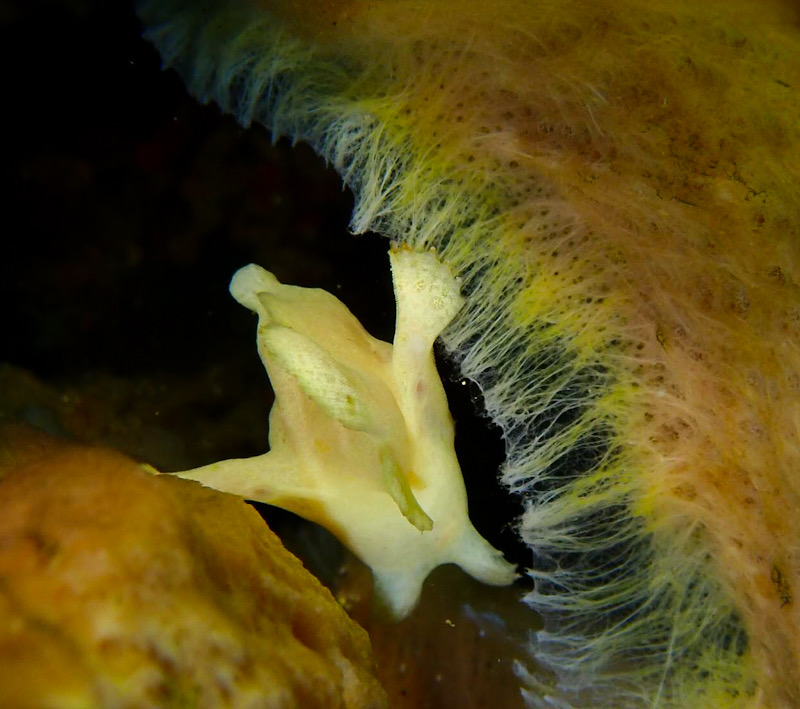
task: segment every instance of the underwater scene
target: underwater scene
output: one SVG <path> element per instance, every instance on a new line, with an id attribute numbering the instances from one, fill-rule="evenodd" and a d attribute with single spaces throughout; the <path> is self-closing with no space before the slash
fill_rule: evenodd
<path id="1" fill-rule="evenodd" d="M 0 707 L 345 707 L 800 708 L 800 5 L 793 1 L 574 0 L 130 0 L 10 0 L 0 12 L 8 94 L 4 255 L 0 262 Z"/>

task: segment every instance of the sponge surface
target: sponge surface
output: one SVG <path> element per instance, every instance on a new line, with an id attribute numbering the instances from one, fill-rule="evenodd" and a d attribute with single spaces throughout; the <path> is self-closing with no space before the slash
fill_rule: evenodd
<path id="1" fill-rule="evenodd" d="M 319 3 L 319 12 L 302 11 L 294 3 L 211 0 L 201 6 L 177 1 L 141 3 L 149 35 L 198 97 L 296 140 L 306 140 L 335 165 L 356 194 L 353 229 L 379 231 L 416 249 L 433 248 L 462 281 L 467 303 L 443 337 L 465 374 L 482 387 L 488 412 L 504 431 L 507 458 L 501 474 L 509 489 L 524 495 L 527 507 L 518 529 L 532 550 L 536 589 L 526 600 L 549 619 L 531 647 L 577 692 L 612 692 L 612 706 L 797 706 L 800 702 L 800 618 L 796 598 L 800 575 L 800 285 L 800 159 L 800 17 L 789 2 L 478 2 L 466 0 Z"/>

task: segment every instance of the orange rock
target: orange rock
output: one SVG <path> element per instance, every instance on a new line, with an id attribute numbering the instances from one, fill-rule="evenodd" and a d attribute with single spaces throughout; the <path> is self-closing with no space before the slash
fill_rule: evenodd
<path id="1" fill-rule="evenodd" d="M 66 444 L 17 425 L 0 426 L 0 676 L 0 707 L 142 706 L 384 707 L 387 699 L 375 677 L 369 638 L 242 500 L 187 481 L 149 474 L 133 461 L 111 450 Z"/>

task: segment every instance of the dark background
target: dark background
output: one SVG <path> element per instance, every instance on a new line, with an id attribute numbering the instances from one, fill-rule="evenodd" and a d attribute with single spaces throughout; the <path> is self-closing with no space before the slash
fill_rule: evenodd
<path id="1" fill-rule="evenodd" d="M 354 238 L 346 229 L 353 201 L 335 174 L 305 146 L 293 150 L 284 139 L 273 147 L 264 129 L 245 130 L 213 107 L 202 107 L 187 95 L 175 72 L 162 72 L 156 52 L 140 38 L 141 29 L 130 4 L 98 1 L 25 2 L 14 0 L 0 10 L 4 56 L 6 137 L 3 164 L 4 237 L 0 264 L 0 360 L 22 368 L 55 389 L 92 387 L 90 380 L 147 383 L 165 397 L 158 409 L 160 426 L 188 433 L 194 418 L 224 418 L 232 403 L 254 398 L 252 409 L 261 409 L 259 439 L 228 442 L 241 455 L 263 451 L 266 442 L 267 380 L 255 351 L 255 319 L 227 294 L 228 281 L 237 268 L 254 261 L 290 283 L 319 286 L 340 295 L 375 334 L 391 340 L 393 306 L 385 242 L 373 236 Z M 123 446 L 133 455 L 149 455 L 155 465 L 198 464 L 217 454 L 212 441 L 200 441 L 185 450 L 181 461 L 144 443 Z M 145 406 L 137 413 L 144 419 L 156 413 Z"/>

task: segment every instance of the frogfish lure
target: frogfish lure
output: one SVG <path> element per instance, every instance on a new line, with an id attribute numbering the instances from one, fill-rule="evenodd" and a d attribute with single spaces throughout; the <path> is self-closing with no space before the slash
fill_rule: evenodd
<path id="1" fill-rule="evenodd" d="M 462 373 L 481 387 L 487 412 L 503 433 L 506 454 L 499 480 L 525 503 L 522 518 L 510 521 L 530 551 L 528 604 L 545 619 L 517 664 L 520 690 L 532 707 L 800 707 L 800 47 L 800 15 L 790 0 L 493 0 L 206 0 L 139 0 L 147 36 L 200 100 L 214 102 L 241 120 L 310 144 L 336 168 L 356 196 L 352 230 L 376 230 L 416 254 L 436 248 L 436 259 L 459 281 L 463 304 L 440 336 Z M 298 394 L 336 359 L 336 403 L 316 393 L 315 412 L 355 436 L 371 437 L 370 455 L 380 463 L 386 505 L 404 535 L 434 540 L 440 515 L 412 475 L 411 444 L 395 438 L 417 395 L 408 377 L 388 409 L 377 399 L 393 389 L 362 386 L 365 370 L 316 341 L 311 347 L 290 329 L 270 334 L 262 348 Z M 278 319 L 280 300 L 268 296 L 264 313 Z M 476 542 L 490 570 L 496 556 Z M 276 418 L 278 436 L 297 435 Z"/>

